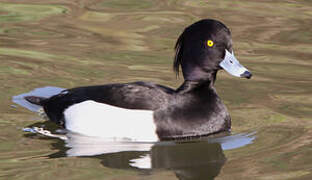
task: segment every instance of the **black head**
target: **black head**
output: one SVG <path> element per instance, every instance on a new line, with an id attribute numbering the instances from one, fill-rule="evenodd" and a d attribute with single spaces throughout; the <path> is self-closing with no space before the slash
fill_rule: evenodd
<path id="1" fill-rule="evenodd" d="M 226 50 L 232 53 L 232 42 L 230 30 L 222 23 L 216 20 L 209 19 L 205 19 L 197 22 L 191 25 L 185 29 L 178 39 L 175 47 L 176 53 L 173 67 L 178 76 L 179 72 L 179 66 L 181 65 L 182 70 L 183 74 L 185 80 L 197 81 L 202 80 L 214 80 L 216 74 L 219 69 L 222 69 L 219 64 L 223 61 L 225 56 Z"/>

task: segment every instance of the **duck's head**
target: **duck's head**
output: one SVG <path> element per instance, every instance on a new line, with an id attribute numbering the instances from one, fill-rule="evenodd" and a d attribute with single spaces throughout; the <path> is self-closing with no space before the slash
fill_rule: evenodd
<path id="1" fill-rule="evenodd" d="M 179 73 L 179 66 L 181 66 L 183 74 L 185 80 L 193 81 L 210 80 L 214 81 L 217 71 L 221 69 L 225 70 L 230 74 L 234 76 L 247 78 L 251 78 L 252 74 L 244 67 L 240 64 L 238 60 L 235 58 L 234 53 L 232 46 L 232 42 L 230 30 L 222 23 L 216 20 L 209 19 L 205 19 L 197 22 L 191 25 L 185 29 L 178 39 L 175 47 L 176 51 L 174 63 L 174 69 L 177 74 Z"/>

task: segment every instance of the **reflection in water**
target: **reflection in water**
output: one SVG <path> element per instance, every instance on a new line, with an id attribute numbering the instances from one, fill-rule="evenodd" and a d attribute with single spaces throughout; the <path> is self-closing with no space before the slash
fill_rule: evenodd
<path id="1" fill-rule="evenodd" d="M 182 180 L 187 179 L 212 179 L 218 175 L 226 160 L 223 150 L 227 150 L 242 147 L 253 142 L 255 138 L 254 133 L 248 134 L 229 135 L 221 137 L 203 137 L 189 140 L 167 141 L 152 143 L 129 142 L 124 140 L 108 139 L 84 136 L 76 133 L 69 132 L 62 130 L 62 133 L 54 136 L 64 140 L 54 146 L 61 151 L 48 157 L 54 158 L 66 156 L 92 156 L 101 159 L 101 163 L 106 167 L 126 169 L 130 168 L 150 170 L 155 169 L 165 169 L 174 171 L 177 177 Z M 13 102 L 33 111 L 37 111 L 39 107 L 26 102 L 22 97 L 29 95 L 48 97 L 58 93 L 63 90 L 62 88 L 52 87 L 37 88 L 33 91 L 13 97 Z M 28 128 L 27 131 L 33 132 L 37 133 L 39 128 Z M 37 123 L 32 126 L 38 126 Z"/>
<path id="2" fill-rule="evenodd" d="M 201 141 L 202 142 L 190 143 L 185 143 L 166 146 L 154 146 L 151 151 L 152 159 L 152 168 L 164 168 L 173 170 L 176 174 L 179 179 L 197 179 L 195 180 L 204 179 L 211 179 L 217 176 L 219 173 L 226 160 L 226 159 L 220 144 L 218 143 L 212 143 Z"/>
<path id="3" fill-rule="evenodd" d="M 104 154 L 97 157 L 102 160 L 101 162 L 104 166 L 114 168 L 129 168 L 130 166 L 140 168 L 164 169 L 168 169 L 174 171 L 176 175 L 179 179 L 211 179 L 219 174 L 220 171 L 226 160 L 226 159 L 220 144 L 218 143 L 210 143 L 207 141 L 201 141 L 199 142 L 163 143 L 159 143 L 152 146 L 150 152 L 140 152 L 130 151 L 111 154 Z"/>
<path id="4" fill-rule="evenodd" d="M 177 146 L 182 147 L 184 144 L 186 149 L 188 147 L 194 148 L 197 144 L 206 145 L 215 144 L 219 144 L 222 150 L 228 150 L 238 148 L 252 143 L 255 138 L 254 133 L 244 134 L 231 135 L 220 137 L 205 137 L 197 138 L 190 140 L 169 141 L 165 141 L 153 143 L 142 142 L 138 142 L 123 140 L 118 140 L 110 138 L 105 138 L 91 137 L 82 135 L 75 133 L 62 131 L 66 134 L 59 135 L 65 142 L 66 149 L 60 147 L 56 147 L 58 148 L 66 152 L 64 152 L 66 156 L 93 156 L 103 154 L 108 154 L 122 152 L 131 151 L 146 152 L 152 149 L 157 146 L 166 147 Z"/>
<path id="5" fill-rule="evenodd" d="M 122 169 L 141 169 L 150 171 L 154 169 L 165 169 L 174 171 L 176 175 L 179 179 L 211 179 L 217 176 L 219 173 L 226 160 L 223 150 L 241 147 L 251 143 L 255 138 L 253 133 L 249 134 L 241 134 L 212 138 L 214 137 L 205 137 L 189 140 L 167 141 L 152 143 L 146 143 L 123 141 L 119 140 L 98 138 L 85 136 L 69 132 L 60 135 L 64 141 L 53 145 L 60 150 L 59 152 L 51 155 L 48 157 L 55 158 L 66 156 L 73 156 L 92 157 L 101 159 L 101 163 L 106 167 Z"/>

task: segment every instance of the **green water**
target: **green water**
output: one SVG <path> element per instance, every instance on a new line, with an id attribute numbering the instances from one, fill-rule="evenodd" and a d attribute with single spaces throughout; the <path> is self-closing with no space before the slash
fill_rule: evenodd
<path id="1" fill-rule="evenodd" d="M 33 0 L 19 1 L 10 1 L 0 0 L 0 175 L 0 179 L 47 179 L 81 180 L 106 179 L 122 180 L 127 179 L 182 179 L 188 177 L 195 179 L 253 179 L 267 180 L 302 179 L 312 179 L 312 59 L 312 1 L 305 0 L 273 1 L 242 1 L 152 0 L 118 0 L 38 1 Z M 150 151 L 114 153 L 85 157 L 66 157 L 67 148 L 62 140 L 42 137 L 23 132 L 21 128 L 44 122 L 37 114 L 19 106 L 12 106 L 12 96 L 24 93 L 38 87 L 51 86 L 67 88 L 78 86 L 142 80 L 149 81 L 177 88 L 183 79 L 176 79 L 172 69 L 173 49 L 176 39 L 185 27 L 202 18 L 214 18 L 222 21 L 231 29 L 236 56 L 254 75 L 251 80 L 235 78 L 224 72 L 219 72 L 216 84 L 218 93 L 229 109 L 233 122 L 233 134 L 255 132 L 253 143 L 236 149 L 222 150 L 219 143 L 192 142 L 170 146 L 153 146 Z M 142 169 L 129 166 L 129 160 L 147 155 L 151 154 L 153 169 Z M 200 154 L 200 158 L 190 154 Z"/>

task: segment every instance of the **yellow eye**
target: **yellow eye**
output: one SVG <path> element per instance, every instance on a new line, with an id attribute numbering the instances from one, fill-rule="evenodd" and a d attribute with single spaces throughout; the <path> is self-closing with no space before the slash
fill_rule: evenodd
<path id="1" fill-rule="evenodd" d="M 215 43 L 211 40 L 208 40 L 207 43 L 208 47 L 212 47 L 214 44 Z"/>

